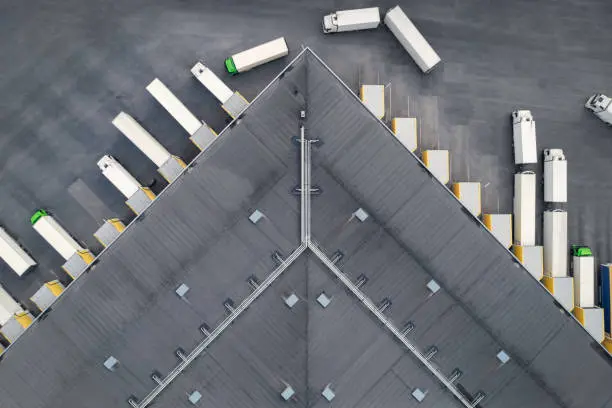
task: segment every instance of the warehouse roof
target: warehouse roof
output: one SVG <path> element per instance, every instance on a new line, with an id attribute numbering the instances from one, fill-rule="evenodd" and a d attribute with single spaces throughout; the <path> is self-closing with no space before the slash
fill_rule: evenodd
<path id="1" fill-rule="evenodd" d="M 294 406 L 327 407 L 331 398 L 335 407 L 402 406 L 464 406 L 451 392 L 454 388 L 471 400 L 482 391 L 482 407 L 603 407 L 610 403 L 612 391 L 606 384 L 612 373 L 607 354 L 470 214 L 309 49 L 304 50 L 220 136 L 98 259 L 93 268 L 72 284 L 47 313 L 7 350 L 0 364 L 0 399 L 4 408 L 73 407 L 127 407 L 130 395 L 137 404 L 158 390 L 153 399 L 158 406 L 190 407 L 189 395 L 202 407 L 287 407 L 280 393 L 290 387 Z M 300 201 L 293 188 L 300 185 L 300 157 L 298 112 L 307 110 L 306 134 L 323 142 L 312 147 L 312 183 L 320 194 L 312 195 L 312 237 L 342 273 L 342 280 L 322 259 L 300 245 Z M 387 327 L 403 327 L 409 320 L 415 326 L 405 339 L 431 358 L 426 366 Z M 383 312 L 388 325 L 366 307 L 369 301 L 390 306 Z M 436 378 L 435 373 L 463 373 L 450 387 Z M 359 284 L 360 297 L 348 290 L 343 277 Z M 353 214 L 361 207 L 370 216 L 361 223 Z M 111 355 L 119 361 L 112 371 L 103 365 Z M 255 224 L 248 218 L 256 209 L 264 216 Z M 502 350 L 511 359 L 503 365 L 497 356 Z M 426 396 L 419 405 L 419 390 Z"/>

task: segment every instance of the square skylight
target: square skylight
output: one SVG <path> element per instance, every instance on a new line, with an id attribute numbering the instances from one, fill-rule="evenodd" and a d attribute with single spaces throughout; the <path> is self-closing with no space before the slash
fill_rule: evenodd
<path id="1" fill-rule="evenodd" d="M 506 362 L 510 361 L 510 357 L 504 350 L 500 350 L 497 355 L 497 359 L 503 364 L 508 363 Z"/>
<path id="2" fill-rule="evenodd" d="M 294 293 L 292 293 L 283 300 L 285 300 L 285 304 L 290 308 L 291 308 L 299 301 L 299 297 Z"/>
<path id="3" fill-rule="evenodd" d="M 287 385 L 285 389 L 281 392 L 281 397 L 286 401 L 287 401 L 292 398 L 295 394 L 295 392 L 293 388 L 291 386 Z"/>
<path id="4" fill-rule="evenodd" d="M 426 393 L 421 390 L 422 389 L 417 388 L 412 392 L 412 396 L 419 402 L 421 402 L 425 399 Z"/>
<path id="5" fill-rule="evenodd" d="M 429 281 L 426 286 L 430 290 L 432 294 L 434 294 L 439 291 L 441 287 L 439 285 L 436 281 L 432 279 L 432 280 Z"/>
<path id="6" fill-rule="evenodd" d="M 188 398 L 190 403 L 194 405 L 195 405 L 198 403 L 202 396 L 200 392 L 196 391 L 193 391 L 189 396 Z"/>
<path id="7" fill-rule="evenodd" d="M 110 371 L 115 371 L 119 364 L 119 362 L 115 357 L 111 356 L 107 358 L 107 359 L 104 363 L 105 368 L 106 368 Z"/>
<path id="8" fill-rule="evenodd" d="M 331 388 L 329 383 L 322 392 L 322 396 L 329 402 L 330 402 L 335 398 L 335 394 Z"/>
<path id="9" fill-rule="evenodd" d="M 359 221 L 364 222 L 369 216 L 369 215 L 366 211 L 361 208 L 358 208 L 353 214 Z"/>
<path id="10" fill-rule="evenodd" d="M 181 284 L 176 290 L 176 294 L 180 297 L 184 297 L 187 292 L 188 292 L 190 288 L 185 284 Z"/>
<path id="11" fill-rule="evenodd" d="M 326 292 L 322 292 L 317 298 L 317 302 L 324 308 L 325 308 L 331 303 L 331 299 L 324 293 Z"/>
<path id="12" fill-rule="evenodd" d="M 254 224 L 255 224 L 259 221 L 264 217 L 263 213 L 258 210 L 256 210 L 249 216 L 249 220 Z"/>

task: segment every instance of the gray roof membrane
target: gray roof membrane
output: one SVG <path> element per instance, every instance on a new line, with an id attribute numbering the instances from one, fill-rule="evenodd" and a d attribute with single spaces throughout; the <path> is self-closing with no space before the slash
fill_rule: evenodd
<path id="1" fill-rule="evenodd" d="M 312 198 L 312 235 L 328 255 L 342 251 L 337 265 L 354 283 L 362 274 L 368 278 L 360 290 L 375 303 L 387 298 L 393 302 L 385 314 L 398 328 L 411 320 L 416 328 L 407 335 L 419 350 L 438 349 L 431 362 L 447 375 L 459 368 L 464 375 L 455 383 L 470 396 L 481 390 L 487 395 L 480 407 L 605 407 L 612 396 L 612 388 L 605 386 L 612 371 L 606 354 L 524 269 L 390 133 L 309 49 L 305 50 L 122 234 L 96 261 L 94 267 L 73 283 L 48 311 L 8 349 L 0 363 L 0 398 L 3 408 L 126 407 L 129 395 L 142 399 L 157 386 L 150 376 L 156 370 L 163 377 L 180 363 L 175 351 L 179 347 L 188 353 L 205 338 L 199 326 L 217 327 L 228 314 L 222 303 L 229 298 L 237 305 L 253 291 L 247 282 L 251 275 L 262 281 L 276 268 L 273 252 L 288 256 L 300 242 L 300 204 L 292 190 L 299 182 L 299 150 L 291 139 L 298 135 L 298 111 L 307 106 L 306 134 L 323 142 L 313 149 L 312 181 L 323 193 Z M 193 407 L 187 396 L 197 390 L 202 396 L 197 407 L 372 407 L 443 407 L 464 406 L 363 307 L 311 252 L 305 252 L 191 364 L 154 400 L 154 406 Z M 120 361 L 114 373 L 102 365 L 111 354 Z M 291 403 L 284 401 L 280 395 L 288 384 L 296 391 Z M 364 223 L 351 216 L 361 206 L 371 215 Z M 329 384 L 335 395 L 331 405 L 320 393 Z M 443 288 L 433 295 L 425 285 L 434 278 Z M 256 225 L 247 218 L 256 208 L 265 215 Z M 293 292 L 301 299 L 290 309 L 283 299 Z M 325 309 L 315 300 L 323 292 L 332 300 Z M 512 358 L 503 366 L 495 357 L 503 349 Z M 182 299 L 174 292 L 181 283 L 191 288 Z M 420 404 L 411 394 L 417 387 L 427 394 Z"/>

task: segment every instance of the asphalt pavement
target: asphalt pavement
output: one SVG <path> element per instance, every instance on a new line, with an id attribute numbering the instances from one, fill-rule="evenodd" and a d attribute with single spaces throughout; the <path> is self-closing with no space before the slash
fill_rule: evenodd
<path id="1" fill-rule="evenodd" d="M 46 281 L 56 278 L 68 283 L 59 255 L 32 229 L 28 219 L 37 208 L 48 208 L 73 235 L 97 253 L 102 248 L 92 235 L 105 218 L 118 216 L 128 223 L 133 217 L 120 194 L 102 175 L 95 163 L 104 154 L 112 154 L 141 181 L 159 192 L 166 185 L 153 164 L 110 124 L 114 116 L 123 110 L 135 117 L 171 152 L 189 161 L 199 152 L 188 140 L 188 135 L 144 89 L 157 76 L 198 116 L 219 132 L 230 121 L 213 96 L 192 77 L 189 68 L 200 59 L 233 88 L 252 100 L 303 46 L 310 46 L 355 92 L 361 84 L 386 84 L 386 121 L 395 116 L 413 116 L 419 119 L 419 149 L 438 148 L 451 150 L 453 180 L 483 182 L 483 212 L 511 212 L 513 171 L 510 112 L 518 108 L 531 110 L 537 123 L 538 148 L 563 148 L 568 161 L 570 242 L 591 245 L 598 263 L 612 262 L 612 181 L 608 175 L 612 170 L 612 131 L 582 107 L 585 99 L 594 92 L 612 93 L 612 54 L 602 37 L 612 17 L 612 3 L 606 0 L 514 0 L 509 2 L 428 0 L 399 1 L 402 7 L 441 56 L 443 64 L 429 75 L 423 75 L 384 25 L 373 31 L 324 35 L 321 31 L 321 17 L 332 10 L 376 6 L 384 11 L 398 2 L 331 1 L 162 1 L 127 0 L 119 3 L 110 1 L 15 2 L 0 0 L 0 221 L 39 262 L 39 266 L 20 279 L 5 265 L 0 263 L 0 284 L 29 307 L 28 298 Z M 283 35 L 291 51 L 289 56 L 233 78 L 224 73 L 223 60 L 231 54 Z M 538 207 L 542 209 L 542 190 L 538 190 Z M 541 242 L 541 213 L 537 231 Z"/>

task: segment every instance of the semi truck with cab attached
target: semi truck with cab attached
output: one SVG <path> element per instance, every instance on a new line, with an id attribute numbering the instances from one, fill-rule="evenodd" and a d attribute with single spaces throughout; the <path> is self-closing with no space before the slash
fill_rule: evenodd
<path id="1" fill-rule="evenodd" d="M 326 33 L 342 32 L 364 30 L 377 28 L 380 23 L 380 13 L 378 7 L 374 7 L 368 8 L 346 10 L 342 10 L 323 16 L 323 32 Z"/>
<path id="2" fill-rule="evenodd" d="M 537 163 L 538 159 L 536 140 L 536 131 L 535 122 L 531 113 L 529 110 L 518 110 L 512 112 L 513 135 L 514 155 L 515 165 Z"/>
<path id="3" fill-rule="evenodd" d="M 225 60 L 225 65 L 228 72 L 232 75 L 245 72 L 256 67 L 288 55 L 289 51 L 284 36 L 273 40 L 233 55 Z"/>
<path id="4" fill-rule="evenodd" d="M 434 69 L 441 61 L 439 56 L 416 27 L 399 6 L 395 6 L 386 13 L 384 20 L 385 24 L 390 30 L 424 73 L 428 73 Z"/>
<path id="5" fill-rule="evenodd" d="M 612 98 L 600 93 L 596 93 L 589 98 L 584 106 L 591 111 L 603 121 L 609 125 L 612 125 Z"/>

